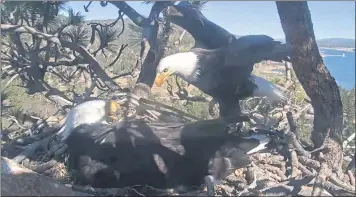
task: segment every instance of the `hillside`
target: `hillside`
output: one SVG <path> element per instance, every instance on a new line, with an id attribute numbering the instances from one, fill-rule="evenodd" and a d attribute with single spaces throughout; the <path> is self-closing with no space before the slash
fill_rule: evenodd
<path id="1" fill-rule="evenodd" d="M 325 39 L 318 39 L 316 40 L 319 47 L 330 48 L 355 48 L 355 39 L 339 38 L 329 38 Z M 285 42 L 285 39 L 283 38 L 275 38 L 275 40 L 283 42 Z M 241 37 L 241 35 L 237 35 L 233 34 L 237 37 Z"/>
<path id="2" fill-rule="evenodd" d="M 355 48 L 355 39 L 339 38 L 329 38 L 327 39 L 321 39 L 317 40 L 317 43 L 319 47 L 337 48 Z"/>

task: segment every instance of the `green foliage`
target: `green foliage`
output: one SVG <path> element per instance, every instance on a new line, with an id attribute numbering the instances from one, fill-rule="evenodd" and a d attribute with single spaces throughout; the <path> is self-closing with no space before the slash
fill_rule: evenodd
<path id="1" fill-rule="evenodd" d="M 103 27 L 105 28 L 100 28 L 98 29 L 100 33 L 101 37 L 100 36 L 100 41 L 103 47 L 108 50 L 112 52 L 115 52 L 117 49 L 117 45 L 113 42 L 117 39 L 118 33 L 119 32 L 117 27 Z"/>
<path id="2" fill-rule="evenodd" d="M 83 22 L 85 18 L 85 16 L 80 13 L 82 12 L 77 12 L 75 11 L 71 8 L 70 8 L 66 11 L 68 11 L 68 16 L 67 20 L 68 18 L 67 24 L 70 25 L 77 25 Z"/>
<path id="3" fill-rule="evenodd" d="M 341 99 L 343 105 L 344 121 L 344 125 L 345 131 L 344 129 L 343 137 L 344 139 L 348 137 L 353 133 L 355 132 L 355 87 L 351 90 L 346 90 L 341 87 L 339 87 Z M 298 120 L 297 127 L 300 133 L 301 138 L 305 141 L 307 141 L 311 142 L 310 139 L 310 134 L 313 128 L 312 127 L 312 120 L 308 120 L 302 115 Z M 296 97 L 298 97 L 298 94 L 296 94 Z M 296 101 L 299 98 L 295 98 Z"/>
<path id="4" fill-rule="evenodd" d="M 294 97 L 292 99 L 292 103 L 296 105 L 300 105 L 303 104 L 305 98 L 307 98 L 307 96 L 301 84 L 298 83 L 296 86 L 295 93 L 294 92 Z"/>
<path id="5" fill-rule="evenodd" d="M 280 77 L 274 77 L 269 80 L 269 81 L 274 84 L 279 84 L 279 82 L 283 79 Z"/>
<path id="6" fill-rule="evenodd" d="M 68 41 L 69 40 L 74 43 L 81 46 L 85 47 L 89 44 L 90 38 L 89 30 L 82 25 L 75 26 L 71 25 L 64 31 L 64 35 L 69 37 Z"/>
<path id="7" fill-rule="evenodd" d="M 1 23 L 21 24 L 25 24 L 29 26 L 35 27 L 41 31 L 54 21 L 60 9 L 62 9 L 65 2 L 61 1 L 5 1 L 1 7 Z"/>
<path id="8" fill-rule="evenodd" d="M 347 137 L 354 132 L 355 132 L 355 88 L 352 89 L 348 91 L 340 87 L 339 87 L 341 99 L 342 100 L 344 116 L 344 127 L 347 128 L 343 134 L 345 138 L 346 137 Z"/>

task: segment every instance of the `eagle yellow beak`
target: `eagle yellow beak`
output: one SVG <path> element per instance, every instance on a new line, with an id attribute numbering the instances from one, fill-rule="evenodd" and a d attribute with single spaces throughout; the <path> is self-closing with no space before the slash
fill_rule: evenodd
<path id="1" fill-rule="evenodd" d="M 113 120 L 118 120 L 117 116 L 116 118 L 116 112 L 121 108 L 120 104 L 117 101 L 111 100 L 109 102 L 109 115 L 108 113 L 109 118 L 111 118 Z"/>
<path id="2" fill-rule="evenodd" d="M 166 72 L 158 73 L 156 77 L 154 82 L 156 86 L 161 87 L 164 82 L 172 73 L 173 72 L 168 71 Z"/>

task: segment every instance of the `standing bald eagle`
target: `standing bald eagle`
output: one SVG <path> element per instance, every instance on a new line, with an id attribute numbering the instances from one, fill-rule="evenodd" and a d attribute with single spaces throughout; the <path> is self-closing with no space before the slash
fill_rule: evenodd
<path id="1" fill-rule="evenodd" d="M 177 75 L 184 80 L 200 89 L 203 92 L 213 97 L 219 103 L 220 111 L 220 116 L 227 121 L 233 121 L 241 112 L 239 104 L 239 100 L 261 93 L 257 91 L 261 87 L 270 87 L 270 93 L 275 92 L 280 92 L 265 83 L 266 81 L 251 75 L 254 64 L 266 60 L 270 60 L 279 62 L 283 61 L 289 61 L 288 57 L 292 48 L 290 44 L 281 44 L 281 42 L 273 40 L 271 37 L 264 35 L 251 35 L 241 37 L 237 39 L 232 35 L 228 46 L 210 50 L 199 48 L 194 48 L 187 52 L 179 53 L 168 56 L 161 60 L 157 68 L 157 75 L 155 81 L 156 86 L 161 86 L 168 77 L 173 74 Z"/>

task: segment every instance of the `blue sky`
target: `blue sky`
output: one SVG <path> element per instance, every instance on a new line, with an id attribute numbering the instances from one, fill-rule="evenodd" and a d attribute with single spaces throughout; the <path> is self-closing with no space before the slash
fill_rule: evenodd
<path id="1" fill-rule="evenodd" d="M 284 34 L 280 24 L 280 20 L 278 15 L 276 6 L 274 1 L 212 1 L 207 3 L 202 11 L 207 18 L 232 33 L 237 35 L 258 34 L 265 34 L 275 38 L 284 38 Z M 315 34 L 318 39 L 327 38 L 350 38 L 355 39 L 355 2 L 351 1 L 309 1 L 308 3 L 312 18 Z M 88 3 L 88 1 L 72 1 L 67 4 L 75 10 L 80 11 L 86 15 L 86 19 L 112 19 L 116 18 L 118 9 L 109 3 L 106 7 L 101 7 L 99 1 L 93 2 L 87 13 L 84 10 L 83 5 Z M 151 5 L 142 4 L 142 1 L 128 1 L 126 2 L 142 15 L 147 16 L 149 13 Z"/>

